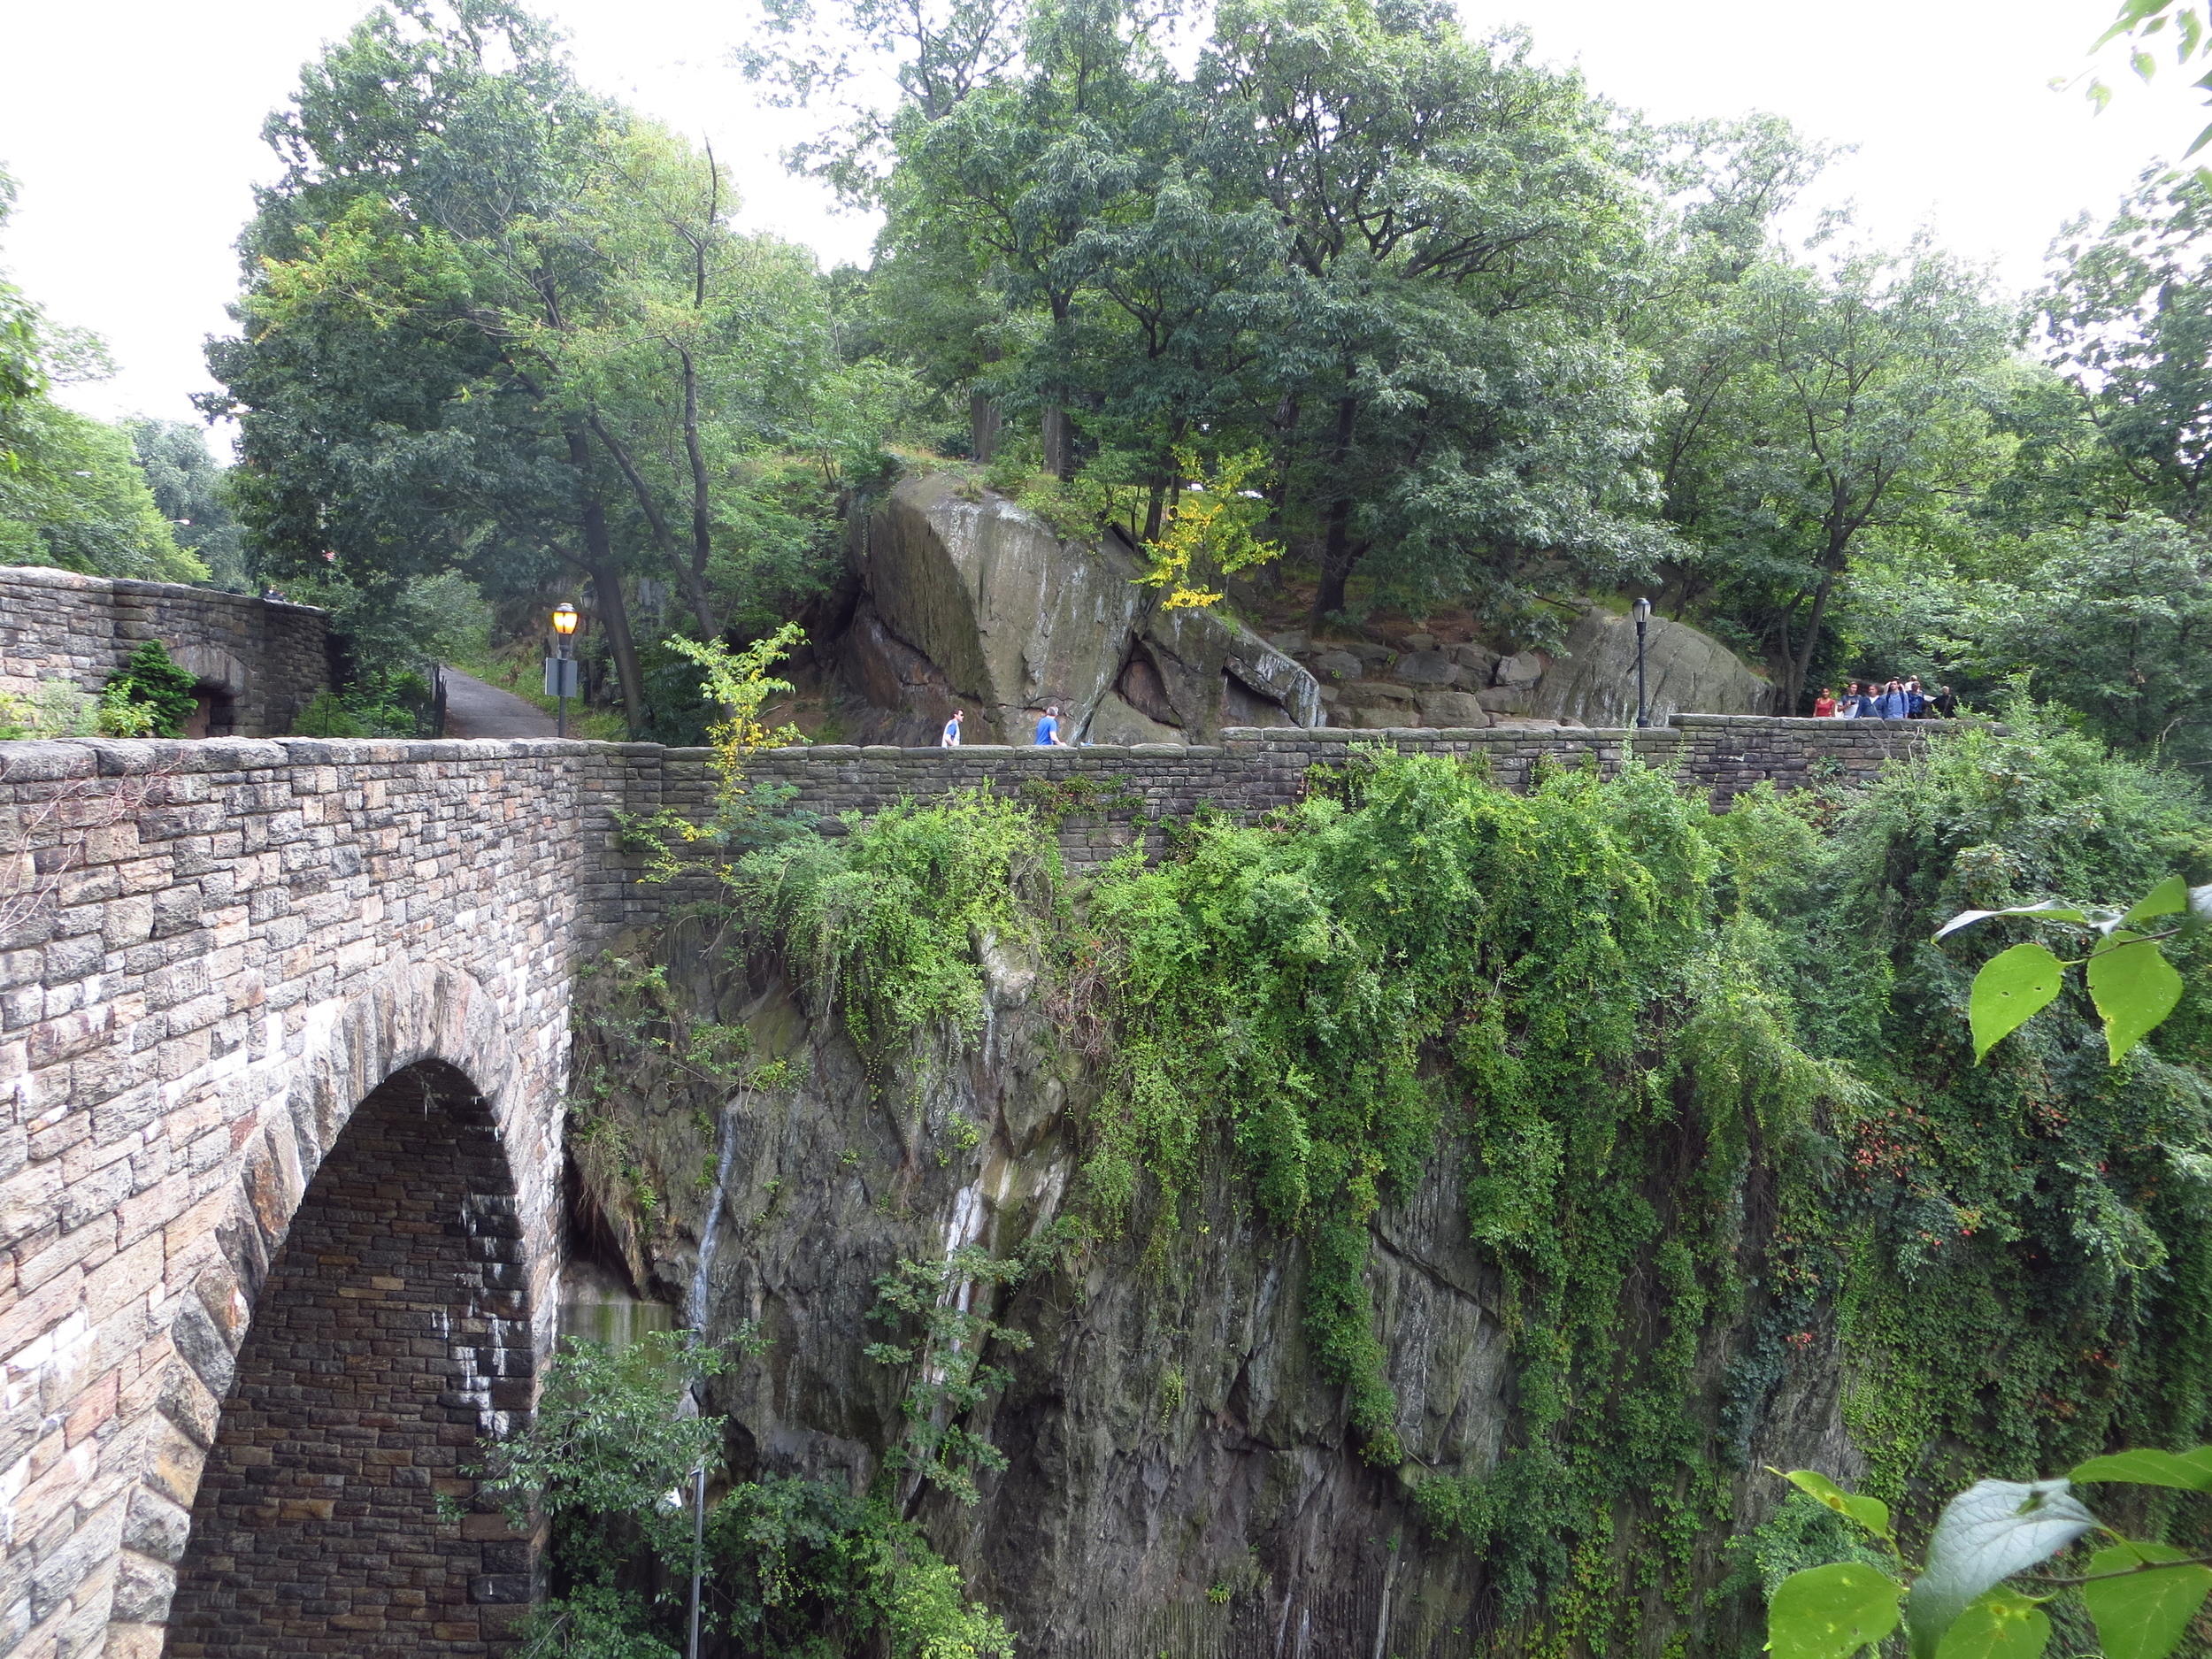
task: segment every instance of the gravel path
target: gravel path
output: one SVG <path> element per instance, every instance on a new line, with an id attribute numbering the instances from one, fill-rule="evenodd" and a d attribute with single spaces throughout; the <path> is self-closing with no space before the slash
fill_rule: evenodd
<path id="1" fill-rule="evenodd" d="M 518 696 L 449 667 L 443 671 L 447 694 L 446 735 L 449 738 L 497 738 L 551 737 L 556 735 L 556 718 Z"/>

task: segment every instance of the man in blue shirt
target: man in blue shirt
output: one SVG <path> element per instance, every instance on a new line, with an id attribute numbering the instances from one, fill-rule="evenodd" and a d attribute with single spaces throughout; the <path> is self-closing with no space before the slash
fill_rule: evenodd
<path id="1" fill-rule="evenodd" d="M 941 747 L 949 748 L 962 746 L 962 733 L 963 710 L 956 710 L 942 729 L 941 735 Z"/>
<path id="2" fill-rule="evenodd" d="M 1033 741 L 1036 746 L 1066 746 L 1060 739 L 1056 705 L 1048 705 L 1036 726 Z"/>

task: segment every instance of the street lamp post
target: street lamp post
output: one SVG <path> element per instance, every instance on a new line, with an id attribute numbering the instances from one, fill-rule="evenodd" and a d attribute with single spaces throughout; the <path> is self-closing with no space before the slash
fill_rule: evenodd
<path id="1" fill-rule="evenodd" d="M 694 1472 L 694 1514 L 695 1528 L 690 1603 L 688 1659 L 699 1659 L 703 1544 L 703 1524 L 705 1509 L 706 1467 L 703 1459 Z"/>
<path id="2" fill-rule="evenodd" d="M 545 694 L 557 697 L 557 735 L 565 737 L 565 708 L 568 698 L 577 694 L 578 665 L 569 653 L 569 641 L 576 630 L 580 618 L 574 604 L 564 601 L 552 613 L 551 623 L 557 638 L 557 655 L 546 659 Z"/>
<path id="3" fill-rule="evenodd" d="M 1647 624 L 1652 613 L 1652 605 L 1647 597 L 1640 597 L 1634 602 L 1633 611 L 1637 637 L 1637 707 L 1636 727 L 1640 730 L 1648 726 L 1646 684 L 1646 641 Z"/>

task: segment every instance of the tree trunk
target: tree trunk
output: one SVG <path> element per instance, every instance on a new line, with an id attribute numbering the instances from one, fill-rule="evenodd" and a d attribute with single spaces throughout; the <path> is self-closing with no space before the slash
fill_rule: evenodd
<path id="1" fill-rule="evenodd" d="M 698 431 L 696 370 L 691 352 L 680 347 L 684 388 L 683 428 L 687 458 L 692 479 L 692 509 L 691 591 L 704 639 L 717 638 L 705 580 L 710 556 L 710 480 Z"/>
<path id="2" fill-rule="evenodd" d="M 986 465 L 993 459 L 997 446 L 1001 426 L 1001 414 L 997 402 L 981 390 L 972 390 L 969 398 L 969 412 L 972 432 L 972 449 L 974 460 Z"/>
<path id="3" fill-rule="evenodd" d="M 1825 608 L 1843 565 L 1839 560 L 1825 566 L 1816 592 L 1803 645 L 1792 661 L 1786 692 L 1786 705 L 1782 712 L 1787 715 L 1796 715 L 1801 704 L 1811 657 L 1816 650 Z"/>
<path id="4" fill-rule="evenodd" d="M 581 485 L 580 527 L 585 545 L 584 557 L 567 558 L 590 578 L 614 662 L 628 735 L 634 741 L 641 734 L 646 713 L 641 674 L 621 585 L 620 572 L 612 552 L 603 506 L 589 480 L 590 461 L 587 439 L 580 430 L 571 428 L 566 434 L 571 464 L 577 468 Z"/>
<path id="5" fill-rule="evenodd" d="M 1041 421 L 1044 470 L 1055 478 L 1066 479 L 1071 473 L 1071 432 L 1064 406 L 1057 402 L 1043 406 Z"/>
<path id="6" fill-rule="evenodd" d="M 1336 426 L 1327 465 L 1333 495 L 1327 518 L 1327 530 L 1321 561 L 1320 579 L 1311 618 L 1316 624 L 1344 608 L 1348 580 L 1362 549 L 1353 548 L 1350 536 L 1351 494 L 1344 478 L 1359 409 L 1356 398 L 1339 399 Z"/>
<path id="7" fill-rule="evenodd" d="M 656 496 L 630 455 L 595 416 L 589 422 L 622 472 L 650 527 L 657 544 L 670 565 L 679 588 L 691 607 L 703 640 L 712 640 L 720 634 L 701 576 L 680 551 Z"/>
<path id="8" fill-rule="evenodd" d="M 1312 611 L 1312 620 L 1317 624 L 1345 608 L 1347 583 L 1358 553 L 1350 546 L 1349 531 L 1350 503 L 1348 497 L 1340 496 L 1331 505 L 1327 523 L 1327 533 L 1321 561 L 1320 578 Z"/>

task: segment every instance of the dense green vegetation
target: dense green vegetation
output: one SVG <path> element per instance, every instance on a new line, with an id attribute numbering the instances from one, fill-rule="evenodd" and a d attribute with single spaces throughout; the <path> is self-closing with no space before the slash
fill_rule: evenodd
<path id="1" fill-rule="evenodd" d="M 548 595 L 585 599 L 588 680 L 633 730 L 695 740 L 705 718 L 666 636 L 761 638 L 833 588 L 845 517 L 899 465 L 973 465 L 1073 532 L 1122 523 L 1179 589 L 1221 593 L 1225 567 L 1279 547 L 1260 583 L 1325 617 L 1463 607 L 1502 642 L 1542 642 L 1572 593 L 1643 591 L 1763 663 L 1793 708 L 1848 673 L 1916 672 L 1989 702 L 2021 671 L 2116 744 L 2205 758 L 2207 564 L 2196 525 L 2204 426 L 2205 182 L 2151 169 L 2108 223 L 2067 226 L 2025 309 L 1932 242 L 1870 247 L 1832 217 L 1811 245 L 1784 236 L 1830 152 L 1770 116 L 1660 127 L 1620 109 L 1517 35 L 1477 42 L 1425 0 L 1241 0 L 1201 16 L 1118 3 L 898 9 L 872 0 L 766 0 L 740 51 L 763 85 L 815 120 L 792 159 L 886 221 L 869 268 L 820 273 L 802 249 L 731 228 L 736 191 L 710 154 L 580 82 L 548 25 L 510 0 L 416 0 L 377 9 L 316 61 L 266 130 L 284 165 L 246 231 L 239 335 L 211 348 L 242 459 L 216 493 L 170 428 L 138 426 L 139 456 L 175 535 L 76 481 L 108 430 L 61 412 L 42 391 L 70 355 L 19 296 L 5 300 L 16 453 L 0 515 L 26 556 L 134 572 L 203 557 L 225 583 L 334 578 L 382 605 L 441 572 L 478 586 L 503 638 L 528 634 Z M 1263 505 L 1216 537 L 1199 482 Z"/>
<path id="2" fill-rule="evenodd" d="M 535 1513 L 550 1522 L 557 1579 L 553 1599 L 533 1613 L 523 1632 L 531 1659 L 671 1659 L 686 1649 L 689 1580 L 695 1563 L 706 1577 L 701 1623 L 712 1653 L 798 1658 L 868 1650 L 893 1659 L 1012 1659 L 1013 1646 L 1000 1621 L 966 1599 L 959 1576 L 881 1496 L 859 1497 L 822 1482 L 773 1478 L 718 1490 L 695 1555 L 694 1471 L 716 1467 L 724 1421 L 680 1410 L 687 1393 L 726 1367 L 729 1355 L 661 1332 L 614 1353 L 588 1343 L 570 1343 L 553 1364 L 530 1426 L 493 1449 L 480 1490 L 522 1525 Z"/>
<path id="3" fill-rule="evenodd" d="M 2015 917 L 1932 942 L 1953 913 L 2212 874 L 2212 825 L 2193 787 L 2109 754 L 2044 710 L 2018 705 L 2008 736 L 1976 729 L 1856 795 L 1749 796 L 1717 817 L 1659 772 L 1555 771 L 1518 795 L 1452 762 L 1369 753 L 1275 821 L 1250 828 L 1201 819 L 1158 865 L 1125 862 L 1068 895 L 1055 882 L 1045 810 L 981 798 L 888 812 L 832 841 L 804 834 L 733 863 L 729 892 L 754 941 L 780 948 L 810 1007 L 880 1057 L 978 1006 L 977 937 L 1023 940 L 1053 966 L 1070 1052 L 1093 1079 L 1079 1217 L 1089 1236 L 1168 1249 L 1188 1227 L 1179 1202 L 1225 1159 L 1277 1235 L 1303 1244 L 1302 1323 L 1368 1461 L 1394 1468 L 1406 1456 L 1367 1286 L 1371 1223 L 1451 1157 L 1475 1242 L 1502 1275 L 1516 1370 L 1512 1427 L 1495 1468 L 1417 1470 L 1417 1507 L 1441 1547 L 1477 1548 L 1525 1640 L 1605 1646 L 1659 1609 L 1690 1625 L 1704 1618 L 1710 1541 L 1732 1529 L 1729 1492 L 1769 1411 L 1839 1362 L 1845 1424 L 1871 1467 L 1866 1483 L 1918 1537 L 1941 1495 L 1977 1473 L 2032 1478 L 2120 1445 L 2188 1445 L 2207 1435 L 2212 1278 L 2201 1175 L 2212 1151 L 2208 1004 L 2191 942 L 2169 943 L 2191 987 L 2176 1014 L 2116 1068 L 2089 998 L 2076 986 L 1976 1066 L 1965 1015 L 1969 982 L 1987 956 L 2055 925 Z M 1747 1586 L 1860 1548 L 1790 1505 L 1744 1545 Z"/>

